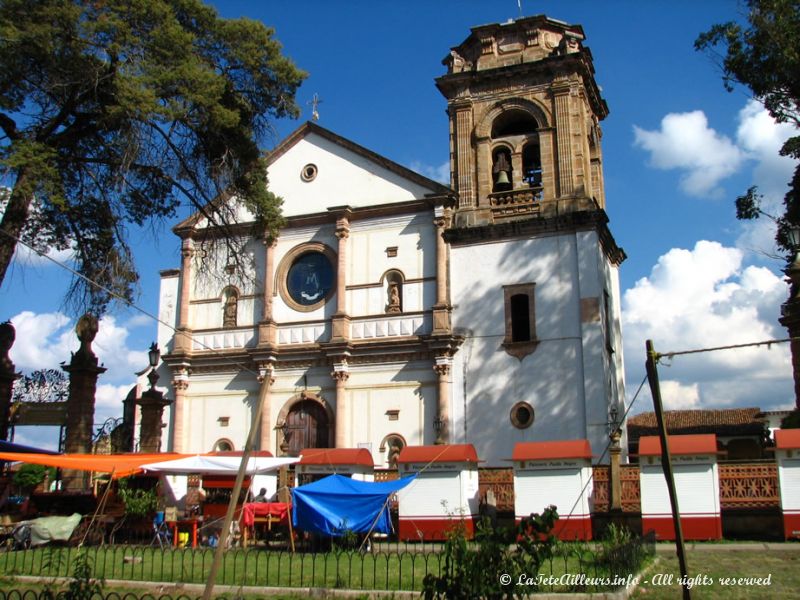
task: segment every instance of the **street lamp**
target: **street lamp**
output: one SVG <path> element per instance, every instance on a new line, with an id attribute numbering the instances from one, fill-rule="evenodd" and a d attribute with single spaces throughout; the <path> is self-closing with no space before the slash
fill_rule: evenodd
<path id="1" fill-rule="evenodd" d="M 444 426 L 444 422 L 438 414 L 433 421 L 433 428 L 436 436 L 435 440 L 435 444 L 443 444 L 443 441 L 441 437 L 441 433 Z"/>
<path id="2" fill-rule="evenodd" d="M 155 385 L 159 378 L 156 368 L 160 361 L 160 351 L 157 345 L 154 341 L 149 348 L 148 355 L 149 364 L 151 369 L 148 375 L 148 379 L 151 385 L 151 389 L 154 389 Z"/>

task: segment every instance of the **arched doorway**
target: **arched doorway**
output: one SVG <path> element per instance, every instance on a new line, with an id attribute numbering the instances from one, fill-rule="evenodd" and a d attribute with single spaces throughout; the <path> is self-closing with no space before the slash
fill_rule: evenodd
<path id="1" fill-rule="evenodd" d="M 298 456 L 303 448 L 329 448 L 330 430 L 330 422 L 328 414 L 323 405 L 314 400 L 304 399 L 293 404 L 286 417 L 284 429 L 285 439 L 281 449 L 290 456 Z"/>

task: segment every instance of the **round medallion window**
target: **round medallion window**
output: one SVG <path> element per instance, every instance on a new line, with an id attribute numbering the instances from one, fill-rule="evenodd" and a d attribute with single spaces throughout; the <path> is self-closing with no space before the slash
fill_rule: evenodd
<path id="1" fill-rule="evenodd" d="M 520 429 L 524 429 L 529 427 L 533 424 L 535 415 L 533 407 L 526 402 L 519 402 L 512 407 L 510 414 L 511 421 L 514 426 Z"/>
<path id="2" fill-rule="evenodd" d="M 324 253 L 313 251 L 301 255 L 292 263 L 287 276 L 287 289 L 290 296 L 295 302 L 303 306 L 312 306 L 325 299 L 332 290 L 334 282 L 334 269 L 329 259 Z"/>
<path id="3" fill-rule="evenodd" d="M 317 176 L 318 170 L 316 165 L 309 163 L 302 168 L 301 173 L 301 179 L 306 182 L 310 182 Z"/>

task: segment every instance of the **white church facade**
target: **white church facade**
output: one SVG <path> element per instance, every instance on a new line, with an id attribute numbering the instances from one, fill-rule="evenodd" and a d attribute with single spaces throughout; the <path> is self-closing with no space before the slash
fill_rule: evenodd
<path id="1" fill-rule="evenodd" d="M 608 113 L 593 77 L 592 59 L 581 28 L 540 16 L 476 28 L 444 61 L 448 72 L 435 82 L 447 100 L 450 123 L 451 186 L 434 182 L 315 124 L 304 124 L 268 154 L 270 189 L 283 199 L 284 226 L 276 239 L 243 232 L 244 260 L 227 261 L 224 246 L 207 246 L 204 219 L 197 214 L 174 228 L 182 243 L 182 267 L 161 273 L 160 312 L 159 346 L 166 349 L 161 374 L 173 402 L 168 413 L 167 450 L 189 452 L 243 448 L 259 399 L 264 400 L 256 448 L 279 454 L 296 454 L 305 447 L 369 448 L 377 466 L 390 466 L 402 446 L 470 442 L 489 466 L 506 466 L 516 442 L 587 438 L 598 456 L 607 442 L 609 411 L 624 399 L 618 268 L 625 257 L 607 227 L 599 123 Z"/>

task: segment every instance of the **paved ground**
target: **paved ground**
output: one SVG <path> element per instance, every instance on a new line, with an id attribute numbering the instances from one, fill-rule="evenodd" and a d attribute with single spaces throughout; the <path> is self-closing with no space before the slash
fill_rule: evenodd
<path id="1" fill-rule="evenodd" d="M 748 542 L 744 541 L 742 542 L 686 542 L 685 547 L 687 551 L 724 551 L 728 550 L 733 551 L 749 550 L 782 551 L 800 551 L 800 543 L 796 542 L 764 542 L 758 541 Z M 666 542 L 660 542 L 656 544 L 656 552 L 660 554 L 667 554 L 676 552 L 676 547 L 674 543 Z"/>

